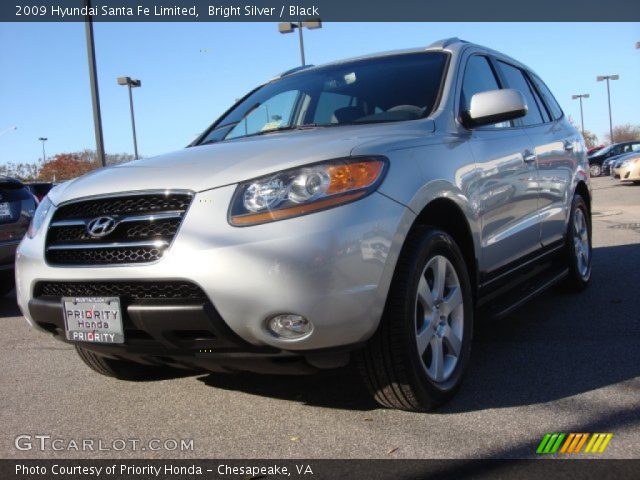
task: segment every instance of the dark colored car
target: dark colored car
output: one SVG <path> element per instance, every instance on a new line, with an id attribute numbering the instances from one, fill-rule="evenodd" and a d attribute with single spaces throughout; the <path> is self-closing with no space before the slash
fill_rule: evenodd
<path id="1" fill-rule="evenodd" d="M 37 205 L 34 195 L 18 180 L 4 176 L 0 176 L 0 295 L 5 295 L 14 287 L 14 267 L 15 253 L 17 246 L 27 231 Z"/>
<path id="2" fill-rule="evenodd" d="M 35 195 L 39 202 L 43 200 L 43 199 L 53 187 L 56 184 L 49 182 L 33 182 L 35 183 L 30 183 L 26 185 L 26 186 L 33 195 Z"/>
<path id="3" fill-rule="evenodd" d="M 603 174 L 603 164 L 606 159 L 626 153 L 640 151 L 640 140 L 634 140 L 636 141 L 631 141 L 612 144 L 596 152 L 588 157 L 590 168 L 591 177 L 597 177 Z"/>

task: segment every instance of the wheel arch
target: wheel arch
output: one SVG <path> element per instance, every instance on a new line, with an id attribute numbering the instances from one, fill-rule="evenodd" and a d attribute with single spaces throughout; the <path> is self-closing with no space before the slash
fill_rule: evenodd
<path id="1" fill-rule="evenodd" d="M 473 296 L 475 302 L 478 283 L 479 264 L 478 260 L 477 229 L 474 229 L 463 209 L 457 202 L 448 197 L 439 197 L 431 200 L 418 213 L 411 227 L 410 232 L 417 227 L 428 226 L 439 228 L 448 234 L 455 240 L 463 255 L 473 287 Z"/>

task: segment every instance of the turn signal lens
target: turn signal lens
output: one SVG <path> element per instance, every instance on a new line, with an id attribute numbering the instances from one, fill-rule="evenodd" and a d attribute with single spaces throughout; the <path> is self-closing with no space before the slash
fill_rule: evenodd
<path id="1" fill-rule="evenodd" d="M 229 218 L 230 224 L 236 226 L 247 226 L 294 217 L 330 208 L 362 198 L 375 190 L 382 180 L 386 171 L 387 161 L 385 157 L 357 157 L 349 159 L 341 159 L 288 170 L 240 184 L 235 193 L 230 207 Z"/>

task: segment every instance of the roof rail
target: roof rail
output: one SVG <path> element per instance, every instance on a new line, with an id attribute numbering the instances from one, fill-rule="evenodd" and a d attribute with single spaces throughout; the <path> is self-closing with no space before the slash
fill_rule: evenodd
<path id="1" fill-rule="evenodd" d="M 461 42 L 465 43 L 469 43 L 457 37 L 449 37 L 451 38 L 442 39 L 434 42 L 427 47 L 429 49 L 443 49 L 455 43 Z"/>
<path id="2" fill-rule="evenodd" d="M 313 67 L 315 65 L 306 65 L 302 66 L 299 66 L 285 71 L 275 76 L 274 79 L 281 78 L 297 72 L 305 69 Z"/>

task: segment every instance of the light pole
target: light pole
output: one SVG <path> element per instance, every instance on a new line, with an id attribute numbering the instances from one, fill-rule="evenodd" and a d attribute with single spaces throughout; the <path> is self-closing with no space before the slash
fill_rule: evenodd
<path id="1" fill-rule="evenodd" d="M 141 87 L 141 81 L 137 79 L 132 79 L 129 77 L 118 77 L 117 81 L 119 85 L 126 85 L 128 88 L 130 108 L 131 120 L 132 124 L 133 140 L 134 146 L 135 160 L 139 159 L 137 143 L 134 112 L 132 92 L 132 88 Z"/>
<path id="2" fill-rule="evenodd" d="M 43 164 L 46 163 L 45 144 L 45 142 L 49 139 L 46 137 L 39 137 L 38 140 L 42 142 L 42 154 Z"/>
<path id="3" fill-rule="evenodd" d="M 590 95 L 588 94 L 579 94 L 575 95 L 572 95 L 572 99 L 575 100 L 575 99 L 579 99 L 580 106 L 581 126 L 581 132 L 584 138 L 584 125 L 583 110 L 583 106 L 582 102 L 583 98 L 586 99 L 590 97 Z"/>
<path id="4" fill-rule="evenodd" d="M 304 45 L 303 34 L 303 28 L 313 29 L 317 29 L 322 28 L 322 23 L 318 18 L 318 20 L 302 22 L 283 22 L 278 24 L 278 28 L 279 32 L 283 34 L 292 33 L 296 29 L 298 29 L 299 35 L 299 41 L 301 60 L 301 65 L 304 66 L 306 65 L 305 60 Z"/>
<path id="5" fill-rule="evenodd" d="M 96 61 L 95 54 L 95 45 L 94 41 L 92 16 L 89 14 L 85 17 L 85 29 L 86 43 L 89 71 L 94 126 L 94 130 L 96 143 L 96 154 L 102 166 L 106 166 L 102 125 L 100 107 L 99 93 Z M 90 8 L 91 4 L 90 0 L 85 0 L 84 2 L 88 12 L 91 12 Z"/>
<path id="6" fill-rule="evenodd" d="M 606 80 L 607 89 L 608 103 L 609 114 L 610 132 L 610 139 L 612 145 L 614 142 L 612 124 L 611 104 L 610 95 L 610 81 L 617 80 L 619 79 L 619 75 L 614 75 L 597 76 L 597 82 Z"/>

